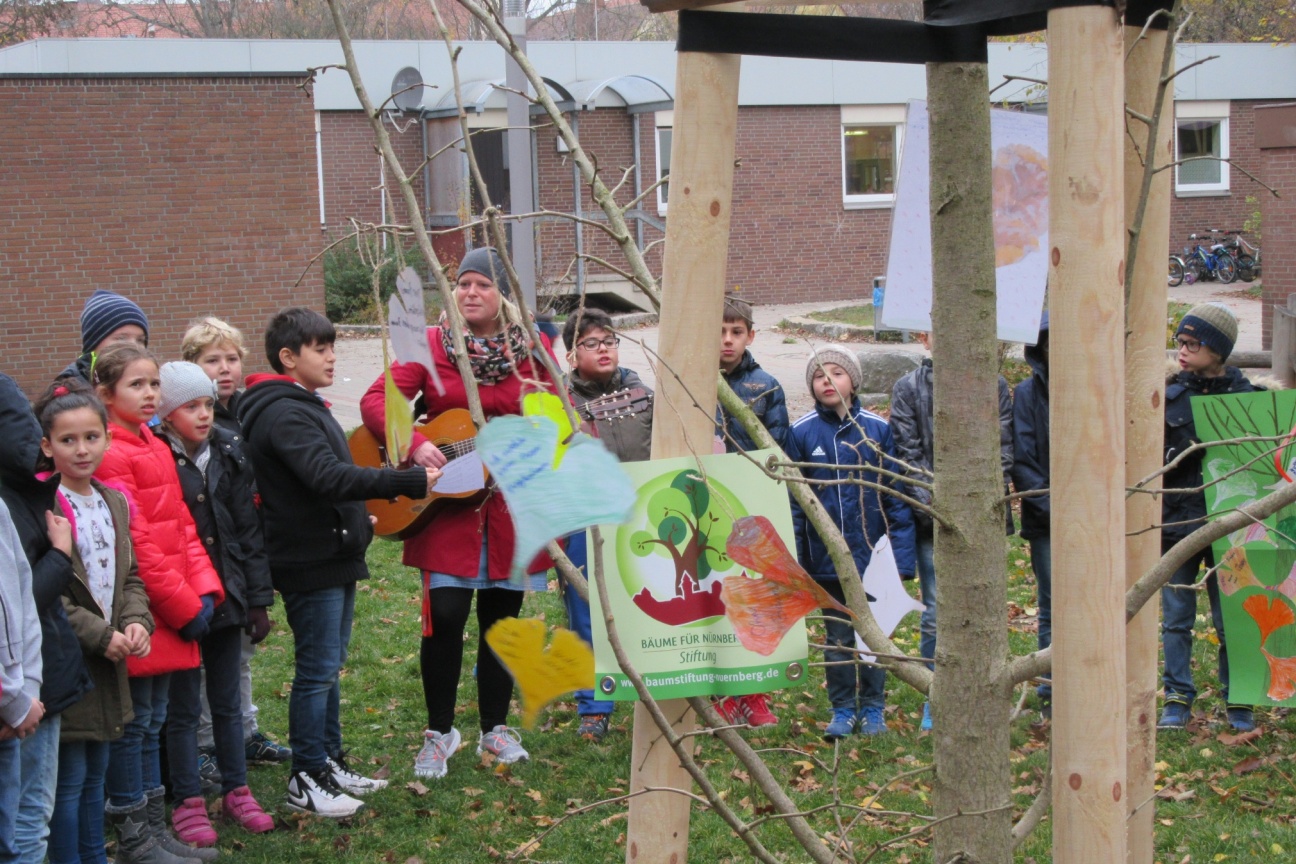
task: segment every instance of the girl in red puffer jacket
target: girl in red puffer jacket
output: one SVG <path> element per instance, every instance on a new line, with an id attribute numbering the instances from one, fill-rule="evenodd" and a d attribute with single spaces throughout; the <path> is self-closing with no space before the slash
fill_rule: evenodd
<path id="1" fill-rule="evenodd" d="M 122 738 L 112 742 L 107 776 L 108 814 L 127 846 L 142 834 L 164 849 L 193 858 L 199 852 L 179 843 L 167 832 L 159 754 L 160 731 L 166 718 L 171 673 L 197 667 L 200 661 L 198 642 L 207 632 L 215 607 L 225 599 L 223 589 L 185 504 L 170 448 L 148 429 L 159 399 L 159 366 L 150 353 L 135 343 L 120 343 L 97 355 L 91 375 L 108 413 L 111 444 L 95 477 L 125 493 L 131 506 L 130 533 L 155 624 L 149 656 L 127 658 L 134 715 Z M 150 849 L 137 849 L 129 860 L 165 860 Z"/>

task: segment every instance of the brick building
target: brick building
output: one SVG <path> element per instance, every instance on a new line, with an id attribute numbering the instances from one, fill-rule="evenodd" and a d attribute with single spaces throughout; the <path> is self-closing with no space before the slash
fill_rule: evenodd
<path id="1" fill-rule="evenodd" d="M 5 166 L 0 211 L 0 334 L 5 346 L 4 370 L 33 395 L 79 352 L 79 315 L 85 298 L 97 287 L 118 291 L 137 301 L 151 318 L 151 345 L 168 360 L 178 355 L 182 330 L 197 316 L 219 313 L 251 335 L 260 331 L 274 310 L 298 301 L 322 308 L 322 281 L 318 268 L 304 274 L 308 260 L 320 250 L 312 106 L 298 87 L 302 76 L 266 73 L 193 76 L 73 75 L 9 76 L 0 81 L 0 158 Z"/>
<path id="2" fill-rule="evenodd" d="M 5 251 L 0 269 L 11 285 L 31 285 L 34 304 L 12 290 L 0 304 L 0 325 L 31 354 L 72 355 L 80 300 L 93 287 L 118 287 L 141 301 L 154 317 L 164 345 L 188 319 L 237 297 L 235 323 L 254 330 L 269 309 L 291 302 L 323 303 L 318 269 L 294 287 L 310 256 L 356 221 L 405 220 L 399 194 L 387 178 L 347 75 L 337 70 L 316 73 L 310 92 L 297 88 L 309 69 L 340 63 L 340 47 L 328 41 L 160 40 L 40 40 L 0 50 L 0 108 L 6 111 L 0 154 L 7 167 Z M 728 282 L 754 302 L 867 298 L 872 277 L 885 271 L 896 165 L 902 146 L 906 102 L 925 94 L 924 70 L 917 66 L 750 57 L 743 60 Z M 531 42 L 528 54 L 576 125 L 579 136 L 622 203 L 642 199 L 627 217 L 652 266 L 659 268 L 670 187 L 649 191 L 669 163 L 676 54 L 670 42 Z M 407 172 L 419 167 L 414 188 L 444 260 L 454 261 L 475 238 L 460 228 L 479 210 L 460 150 L 451 61 L 440 42 L 356 42 L 362 79 L 376 102 L 386 98 L 398 73 L 414 69 L 426 86 L 409 111 L 384 111 L 384 121 Z M 1262 179 L 1271 168 L 1254 141 L 1257 109 L 1296 97 L 1296 45 L 1184 45 L 1179 49 L 1179 66 L 1219 55 L 1175 78 L 1178 155 L 1226 156 Z M 534 220 L 540 291 L 627 291 L 622 279 L 597 261 L 615 261 L 615 246 L 598 225 L 603 219 L 543 116 L 531 143 L 535 201 L 541 210 L 582 215 L 583 224 L 551 214 Z M 509 213 L 503 52 L 493 43 L 465 42 L 456 62 L 462 96 L 492 199 Z M 1177 251 L 1195 230 L 1240 228 L 1268 194 L 1230 165 L 1201 159 L 1176 168 L 1170 244 Z M 989 73 L 996 103 L 1046 109 L 1039 86 L 1006 77 L 1041 78 L 1048 72 L 1046 45 L 992 42 Z M 1296 290 L 1266 259 L 1266 299 Z M 30 384 L 41 361 L 24 359 L 20 374 Z M 1288 174 L 1270 180 L 1293 197 Z"/>

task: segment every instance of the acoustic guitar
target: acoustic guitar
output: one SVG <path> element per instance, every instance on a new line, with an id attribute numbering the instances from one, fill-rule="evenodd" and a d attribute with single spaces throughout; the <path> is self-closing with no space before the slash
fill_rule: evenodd
<path id="1" fill-rule="evenodd" d="M 439 493 L 434 490 L 425 498 L 370 499 L 366 503 L 369 514 L 377 520 L 374 527 L 375 533 L 384 539 L 406 540 L 422 530 L 441 506 L 450 501 L 479 502 L 488 493 L 485 488 L 455 493 Z M 475 450 L 476 427 L 468 410 L 454 407 L 414 429 L 440 450 L 449 462 Z M 652 395 L 642 388 L 633 388 L 606 395 L 577 408 L 578 415 L 588 422 L 628 417 L 646 410 L 652 406 Z M 354 464 L 363 467 L 394 467 L 384 440 L 380 440 L 362 425 L 351 434 L 348 444 Z M 483 487 L 490 478 L 483 466 Z"/>

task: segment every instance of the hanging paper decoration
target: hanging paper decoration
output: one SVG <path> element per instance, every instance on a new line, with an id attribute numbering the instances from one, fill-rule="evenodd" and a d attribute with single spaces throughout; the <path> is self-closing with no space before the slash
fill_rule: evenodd
<path id="1" fill-rule="evenodd" d="M 921 612 L 925 606 L 906 591 L 900 578 L 889 536 L 884 536 L 874 545 L 869 563 L 862 577 L 865 591 L 869 598 L 870 609 L 878 626 L 889 637 L 903 618 L 912 612 Z M 856 639 L 857 647 L 863 651 L 868 650 L 857 633 Z"/>
<path id="2" fill-rule="evenodd" d="M 390 456 L 392 464 L 399 464 L 405 462 L 412 442 L 413 419 L 411 406 L 394 381 L 390 366 L 384 371 L 385 385 L 385 426 L 387 451 Z"/>
<path id="3" fill-rule="evenodd" d="M 393 352 L 398 363 L 419 363 L 427 370 L 438 394 L 444 395 L 444 388 L 435 367 L 428 339 L 423 287 L 417 272 L 411 267 L 406 267 L 396 278 L 396 292 L 388 299 L 388 332 Z"/>
<path id="4" fill-rule="evenodd" d="M 559 432 L 553 467 L 557 468 L 565 453 L 573 431 L 570 420 L 562 401 L 557 395 L 546 392 L 527 393 L 523 398 L 523 416 L 546 417 L 553 421 Z"/>
<path id="5" fill-rule="evenodd" d="M 520 693 L 523 727 L 533 728 L 540 711 L 548 704 L 563 694 L 593 686 L 594 676 L 594 657 L 590 646 L 572 631 L 560 628 L 556 629 L 549 644 L 545 644 L 545 623 L 537 619 L 504 618 L 493 625 L 486 633 L 487 643 L 514 679 Z"/>
<path id="6" fill-rule="evenodd" d="M 525 574 L 528 564 L 552 540 L 597 524 L 622 524 L 629 516 L 635 500 L 635 488 L 616 458 L 598 441 L 583 434 L 575 435 L 559 461 L 557 454 L 561 431 L 550 417 L 509 415 L 491 419 L 477 435 L 477 450 L 509 505 L 515 527 L 515 541 L 511 572 L 518 579 Z"/>

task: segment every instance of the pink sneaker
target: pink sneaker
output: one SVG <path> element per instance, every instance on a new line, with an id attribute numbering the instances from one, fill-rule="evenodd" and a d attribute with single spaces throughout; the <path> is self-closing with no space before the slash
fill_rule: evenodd
<path id="1" fill-rule="evenodd" d="M 203 798 L 199 797 L 186 798 L 173 808 L 171 819 L 176 835 L 184 843 L 198 847 L 211 847 L 216 845 L 217 834 L 209 819 Z"/>
<path id="2" fill-rule="evenodd" d="M 226 819 L 235 822 L 250 833 L 257 834 L 271 832 L 275 826 L 273 818 L 265 813 L 250 791 L 246 784 L 226 794 L 223 799 L 223 813 Z"/>
<path id="3" fill-rule="evenodd" d="M 743 697 L 736 697 L 728 696 L 717 702 L 713 703 L 713 707 L 727 725 L 741 725 L 747 723 L 747 719 L 742 701 Z"/>

